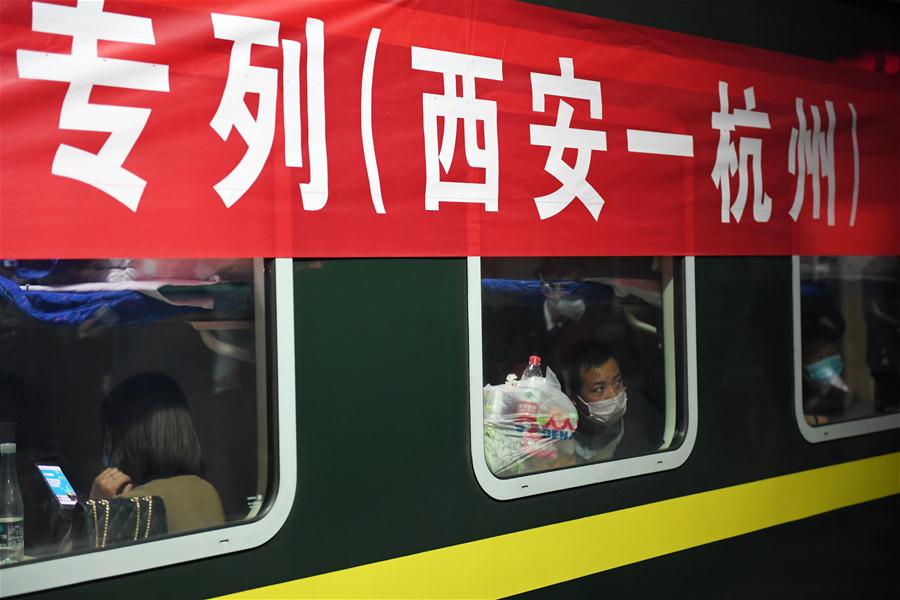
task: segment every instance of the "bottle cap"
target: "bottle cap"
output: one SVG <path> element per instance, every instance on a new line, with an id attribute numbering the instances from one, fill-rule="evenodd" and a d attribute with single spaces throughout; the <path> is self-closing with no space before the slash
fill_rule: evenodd
<path id="1" fill-rule="evenodd" d="M 540 356 L 536 355 L 531 355 L 529 358 L 529 364 L 535 365 L 539 365 L 541 364 L 541 360 Z"/>
<path id="2" fill-rule="evenodd" d="M 15 442 L 15 438 L 16 424 L 13 422 L 0 422 L 0 443 Z"/>

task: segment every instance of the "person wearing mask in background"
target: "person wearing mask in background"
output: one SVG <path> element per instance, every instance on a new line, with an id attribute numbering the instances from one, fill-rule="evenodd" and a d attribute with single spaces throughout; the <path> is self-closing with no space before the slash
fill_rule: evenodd
<path id="1" fill-rule="evenodd" d="M 165 502 L 168 533 L 174 533 L 219 525 L 225 522 L 224 511 L 218 491 L 202 477 L 204 466 L 200 444 L 193 426 L 187 401 L 179 385 L 168 376 L 148 373 L 133 376 L 117 386 L 102 403 L 104 469 L 94 480 L 90 495 L 92 499 L 123 497 L 158 496 Z"/>
<path id="2" fill-rule="evenodd" d="M 569 355 L 564 371 L 565 391 L 579 413 L 579 422 L 575 435 L 575 452 L 580 463 L 589 463 L 649 453 L 659 448 L 662 442 L 663 425 L 661 415 L 637 390 L 626 390 L 619 364 L 613 352 L 605 346 L 596 342 L 586 342 L 575 347 Z"/>
<path id="3" fill-rule="evenodd" d="M 807 423 L 814 426 L 866 416 L 867 411 L 852 393 L 844 378 L 845 367 L 841 350 L 845 326 L 842 318 L 836 311 L 808 310 L 802 315 L 801 328 L 803 338 L 801 345 L 803 410 Z"/>

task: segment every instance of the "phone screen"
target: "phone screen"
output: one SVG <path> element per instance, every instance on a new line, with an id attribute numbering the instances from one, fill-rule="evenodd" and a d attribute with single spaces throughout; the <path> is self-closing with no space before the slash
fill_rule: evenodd
<path id="1" fill-rule="evenodd" d="M 37 467 L 51 491 L 61 506 L 66 507 L 71 507 L 77 504 L 77 497 L 74 489 L 67 479 L 61 468 L 57 465 L 49 464 L 36 464 Z"/>

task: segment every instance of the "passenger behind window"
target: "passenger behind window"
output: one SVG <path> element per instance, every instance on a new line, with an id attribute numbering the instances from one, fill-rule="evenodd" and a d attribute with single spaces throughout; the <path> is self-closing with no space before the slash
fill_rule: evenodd
<path id="1" fill-rule="evenodd" d="M 193 425 L 187 401 L 181 389 L 173 379 L 161 374 L 142 374 L 131 377 L 117 386 L 102 403 L 103 447 L 105 468 L 94 480 L 90 495 L 92 499 L 122 497 L 159 496 L 165 503 L 168 532 L 175 533 L 219 525 L 225 522 L 223 507 L 217 490 L 202 477 L 204 469 L 201 447 Z"/>
<path id="2" fill-rule="evenodd" d="M 512 294 L 512 302 L 506 299 L 497 306 L 489 308 L 485 316 L 487 335 L 485 378 L 492 383 L 501 383 L 508 373 L 520 374 L 527 365 L 527 357 L 533 355 L 542 356 L 543 365 L 561 373 L 563 351 L 578 343 L 591 339 L 610 325 L 608 302 L 601 302 L 611 297 L 611 287 L 583 282 L 585 260 L 553 258 L 543 260 L 533 273 L 533 279 L 508 282 L 518 285 Z"/>
<path id="3" fill-rule="evenodd" d="M 813 426 L 868 416 L 871 411 L 867 410 L 852 391 L 844 379 L 845 367 L 841 351 L 845 326 L 844 321 L 839 312 L 827 302 L 820 301 L 804 311 L 801 321 L 801 344 L 803 408 L 806 421 Z"/>
<path id="4" fill-rule="evenodd" d="M 657 450 L 662 445 L 663 419 L 659 412 L 639 390 L 626 388 L 618 362 L 613 352 L 604 345 L 594 342 L 587 342 L 575 346 L 567 358 L 564 373 L 566 392 L 579 412 L 578 426 L 574 436 L 576 454 L 580 462 L 588 463 L 644 454 Z"/>

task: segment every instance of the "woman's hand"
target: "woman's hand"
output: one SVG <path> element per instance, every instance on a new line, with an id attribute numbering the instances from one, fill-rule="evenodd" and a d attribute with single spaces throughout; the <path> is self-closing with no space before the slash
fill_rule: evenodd
<path id="1" fill-rule="evenodd" d="M 93 482 L 90 493 L 90 499 L 96 499 L 112 498 L 129 491 L 134 487 L 130 477 L 116 468 L 107 468 L 98 475 Z"/>

